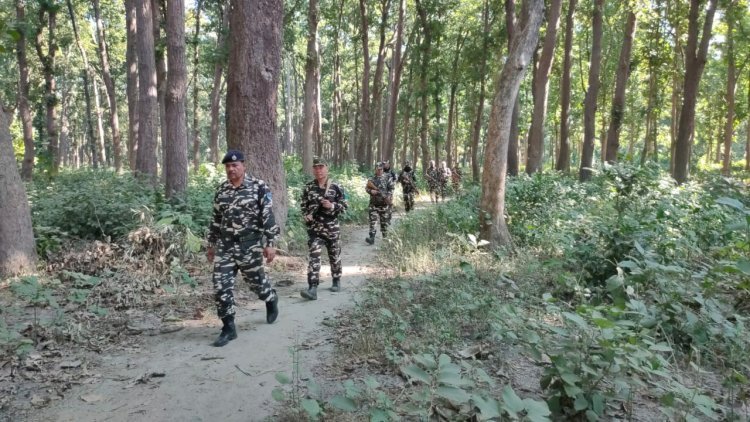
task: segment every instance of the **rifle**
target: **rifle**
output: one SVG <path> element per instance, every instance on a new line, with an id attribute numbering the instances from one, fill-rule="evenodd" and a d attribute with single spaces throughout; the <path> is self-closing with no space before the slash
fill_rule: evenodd
<path id="1" fill-rule="evenodd" d="M 310 190 L 308 194 L 309 194 L 316 203 L 315 207 L 311 211 L 308 215 L 313 216 L 313 217 L 317 214 L 320 209 L 322 205 L 322 200 L 327 198 L 328 192 L 331 185 L 331 181 L 330 178 L 327 178 L 323 195 L 321 195 L 315 191 Z M 305 220 L 306 225 L 312 224 L 314 218 L 310 221 Z"/>
<path id="2" fill-rule="evenodd" d="M 376 186 L 371 179 L 368 179 L 367 186 L 366 184 L 366 189 L 368 192 L 374 190 L 378 191 L 378 192 L 377 196 L 381 197 L 382 202 L 384 202 L 388 205 L 392 205 L 392 197 L 389 195 L 384 194 L 381 189 Z"/>

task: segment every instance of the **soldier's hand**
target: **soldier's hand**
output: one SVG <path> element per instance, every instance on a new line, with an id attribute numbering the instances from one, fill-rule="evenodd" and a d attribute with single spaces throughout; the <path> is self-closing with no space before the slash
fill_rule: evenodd
<path id="1" fill-rule="evenodd" d="M 213 262 L 215 257 L 215 251 L 214 247 L 208 247 L 207 250 L 207 258 L 209 262 Z"/>
<path id="2" fill-rule="evenodd" d="M 307 222 L 311 222 L 313 220 L 313 216 L 309 214 L 308 215 L 304 215 L 304 220 Z"/>
<path id="3" fill-rule="evenodd" d="M 276 252 L 276 249 L 273 247 L 265 247 L 263 250 L 263 255 L 266 260 L 266 263 L 270 263 L 274 260 Z"/>
<path id="4" fill-rule="evenodd" d="M 321 202 L 321 205 L 326 209 L 332 209 L 334 206 L 332 202 L 327 199 L 323 199 Z"/>

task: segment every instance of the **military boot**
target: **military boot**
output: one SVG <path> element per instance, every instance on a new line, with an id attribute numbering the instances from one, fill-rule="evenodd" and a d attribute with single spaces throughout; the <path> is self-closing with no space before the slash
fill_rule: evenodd
<path id="1" fill-rule="evenodd" d="M 303 290 L 300 292 L 301 296 L 302 297 L 309 300 L 317 300 L 317 286 L 310 286 L 307 290 Z"/>
<path id="2" fill-rule="evenodd" d="M 266 318 L 267 316 L 267 323 L 272 324 L 277 319 L 279 311 L 278 308 L 278 295 L 276 295 L 272 301 L 267 301 L 265 302 L 267 313 Z"/>
<path id="3" fill-rule="evenodd" d="M 222 318 L 223 326 L 220 335 L 213 344 L 216 347 L 221 347 L 225 345 L 230 341 L 236 339 L 237 337 L 236 329 L 234 321 L 234 315 L 230 315 Z"/>
<path id="4" fill-rule="evenodd" d="M 330 291 L 335 292 L 339 292 L 340 290 L 340 280 L 336 279 L 334 279 L 332 285 L 330 289 Z"/>
<path id="5" fill-rule="evenodd" d="M 374 240 L 375 238 L 374 234 L 369 236 L 366 239 L 366 243 L 370 244 L 370 245 L 374 244 Z"/>

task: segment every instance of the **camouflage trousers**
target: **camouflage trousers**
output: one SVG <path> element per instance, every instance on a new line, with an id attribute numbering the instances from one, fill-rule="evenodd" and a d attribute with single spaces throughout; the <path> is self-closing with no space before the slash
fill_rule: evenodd
<path id="1" fill-rule="evenodd" d="M 415 195 L 413 191 L 409 191 L 411 192 L 403 192 L 403 200 L 405 207 L 405 211 L 408 212 L 414 209 L 414 195 Z"/>
<path id="2" fill-rule="evenodd" d="M 268 278 L 264 271 L 262 249 L 260 240 L 246 242 L 226 242 L 218 245 L 218 252 L 214 262 L 213 277 L 214 295 L 218 317 L 223 318 L 235 314 L 234 286 L 237 273 L 241 272 L 244 280 L 249 283 L 251 290 L 256 293 L 262 301 L 272 301 L 276 296 L 276 292 L 272 289 Z"/>
<path id="3" fill-rule="evenodd" d="M 340 233 L 338 229 L 334 231 L 328 232 L 321 232 L 313 230 L 308 230 L 308 236 L 309 258 L 307 278 L 310 287 L 319 285 L 320 281 L 320 275 L 322 247 L 325 246 L 327 250 L 331 269 L 331 273 L 333 281 L 340 281 L 342 273 L 342 267 L 340 255 L 341 249 Z"/>
<path id="4" fill-rule="evenodd" d="M 391 206 L 375 206 L 371 205 L 369 208 L 369 237 L 374 238 L 376 231 L 376 224 L 379 220 L 381 233 L 384 237 L 386 236 L 391 219 Z"/>

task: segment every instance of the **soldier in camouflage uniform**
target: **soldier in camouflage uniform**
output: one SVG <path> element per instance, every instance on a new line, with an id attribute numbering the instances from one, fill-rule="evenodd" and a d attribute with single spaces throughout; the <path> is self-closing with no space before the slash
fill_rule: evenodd
<path id="1" fill-rule="evenodd" d="M 435 166 L 434 160 L 429 161 L 429 166 L 426 173 L 426 180 L 428 185 L 428 189 L 430 197 L 432 203 L 436 203 L 438 201 L 440 194 L 440 179 L 439 170 Z"/>
<path id="2" fill-rule="evenodd" d="M 315 156 L 313 160 L 313 170 L 314 180 L 306 184 L 303 190 L 300 203 L 302 214 L 307 225 L 309 254 L 308 275 L 308 289 L 300 292 L 302 297 L 311 300 L 317 300 L 317 289 L 320 279 L 321 256 L 322 246 L 325 245 L 328 252 L 329 262 L 331 267 L 332 281 L 331 291 L 336 292 L 340 291 L 340 283 L 342 272 L 342 268 L 340 256 L 341 248 L 339 223 L 337 217 L 347 209 L 347 203 L 343 189 L 329 179 L 327 163 L 322 159 Z"/>
<path id="3" fill-rule="evenodd" d="M 376 222 L 380 220 L 380 227 L 383 238 L 387 237 L 387 232 L 391 217 L 392 194 L 395 187 L 393 180 L 388 175 L 384 174 L 384 163 L 379 162 L 376 167 L 375 176 L 367 180 L 366 191 L 370 196 L 369 209 L 369 237 L 365 239 L 367 243 L 373 245 L 376 232 Z"/>
<path id="4" fill-rule="evenodd" d="M 219 187 L 213 201 L 213 218 L 209 229 L 207 254 L 209 261 L 214 263 L 213 280 L 217 313 L 223 324 L 222 332 L 213 344 L 219 348 L 237 337 L 234 319 L 236 310 L 233 292 L 237 271 L 242 272 L 243 278 L 266 305 L 266 318 L 268 323 L 273 323 L 278 315 L 278 296 L 272 288 L 263 268 L 263 257 L 268 264 L 273 261 L 275 254 L 274 242 L 279 233 L 272 210 L 272 196 L 270 188 L 261 180 L 245 174 L 244 157 L 240 151 L 230 150 L 223 159 L 228 180 L 222 183 Z M 214 260 L 218 251 L 218 259 Z"/>
<path id="5" fill-rule="evenodd" d="M 393 182 L 395 184 L 397 181 L 397 176 L 394 170 L 393 170 L 389 161 L 384 161 L 383 164 L 383 169 L 384 175 L 389 177 Z"/>
<path id="6" fill-rule="evenodd" d="M 439 192 L 438 192 L 443 201 L 445 199 L 449 180 L 451 179 L 451 171 L 446 162 L 442 161 L 438 169 Z"/>
<path id="7" fill-rule="evenodd" d="M 404 167 L 398 177 L 398 181 L 402 186 L 403 199 L 406 212 L 411 211 L 414 207 L 414 198 L 415 194 L 418 194 L 416 183 L 416 176 L 411 166 L 411 163 L 407 161 Z"/>

